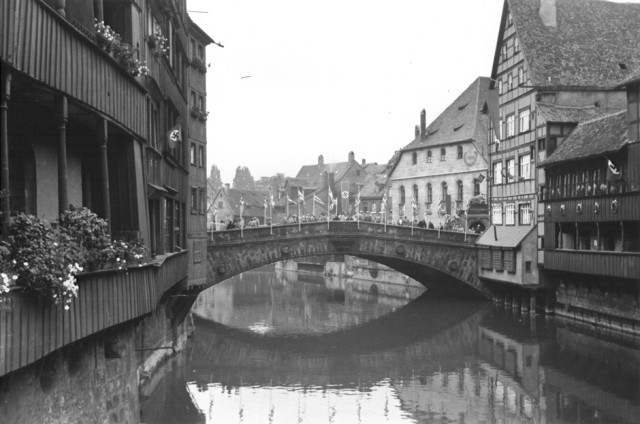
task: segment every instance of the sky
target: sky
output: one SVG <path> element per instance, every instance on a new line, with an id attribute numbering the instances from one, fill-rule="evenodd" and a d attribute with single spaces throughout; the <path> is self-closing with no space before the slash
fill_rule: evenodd
<path id="1" fill-rule="evenodd" d="M 278 173 L 294 177 L 302 165 L 315 164 L 322 153 L 325 163 L 347 161 L 349 151 L 354 151 L 356 161 L 386 163 L 396 151 L 411 142 L 423 108 L 429 124 L 479 76 L 490 76 L 502 9 L 502 0 L 187 0 L 187 9 L 193 21 L 224 48 L 212 44 L 207 47 L 207 61 L 210 66 L 207 73 L 207 163 L 220 169 L 223 182 L 231 184 L 238 166 L 247 166 L 255 180 Z"/>

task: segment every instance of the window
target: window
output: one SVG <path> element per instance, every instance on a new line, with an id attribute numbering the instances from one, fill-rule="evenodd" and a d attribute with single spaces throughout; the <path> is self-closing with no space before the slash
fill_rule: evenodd
<path id="1" fill-rule="evenodd" d="M 428 183 L 427 186 L 427 203 L 430 204 L 431 204 L 433 199 L 432 196 L 432 187 L 431 183 Z"/>
<path id="2" fill-rule="evenodd" d="M 629 89 L 627 92 L 628 108 L 628 136 L 629 140 L 638 140 L 640 137 L 640 86 L 636 86 L 636 89 Z"/>
<path id="3" fill-rule="evenodd" d="M 191 143 L 190 148 L 190 161 L 191 165 L 196 165 L 196 148 L 195 143 Z"/>
<path id="4" fill-rule="evenodd" d="M 513 137 L 515 134 L 515 114 L 511 114 L 507 116 L 506 123 L 506 137 Z"/>
<path id="5" fill-rule="evenodd" d="M 518 207 L 519 221 L 521 225 L 530 225 L 532 221 L 531 216 L 531 204 L 529 203 L 522 203 L 518 205 Z"/>
<path id="6" fill-rule="evenodd" d="M 457 149 L 457 159 L 462 159 L 463 157 L 463 148 L 462 146 L 458 146 Z"/>
<path id="7" fill-rule="evenodd" d="M 463 202 L 463 184 L 461 180 L 458 180 L 456 184 L 457 186 L 457 201 L 459 202 Z"/>
<path id="8" fill-rule="evenodd" d="M 200 109 L 200 110 L 204 112 L 205 110 L 205 104 L 204 97 L 201 95 L 199 95 L 198 100 L 198 106 Z"/>
<path id="9" fill-rule="evenodd" d="M 531 177 L 531 154 L 529 153 L 527 154 L 521 155 L 519 158 L 519 166 L 520 170 L 519 177 L 522 179 L 530 179 Z"/>
<path id="10" fill-rule="evenodd" d="M 498 91 L 500 95 L 503 94 L 503 84 L 501 79 L 498 79 Z"/>
<path id="11" fill-rule="evenodd" d="M 196 57 L 197 55 L 196 45 L 196 41 L 193 39 L 191 39 L 190 42 L 191 49 L 191 53 L 192 57 Z"/>
<path id="12" fill-rule="evenodd" d="M 492 268 L 496 270 L 497 271 L 503 271 L 503 251 L 501 250 L 492 250 Z"/>
<path id="13" fill-rule="evenodd" d="M 206 197 L 205 188 L 199 188 L 198 191 L 198 209 L 200 214 L 205 214 L 206 212 Z"/>
<path id="14" fill-rule="evenodd" d="M 441 156 L 441 161 L 445 161 L 446 159 L 446 149 L 444 148 L 442 148 L 440 152 Z"/>
<path id="15" fill-rule="evenodd" d="M 413 197 L 417 205 L 419 204 L 418 201 L 418 187 L 419 186 L 415 185 L 413 187 Z"/>
<path id="16" fill-rule="evenodd" d="M 474 188 L 473 195 L 476 196 L 480 195 L 480 181 L 477 180 L 479 179 L 475 179 L 473 180 Z"/>
<path id="17" fill-rule="evenodd" d="M 513 90 L 513 78 L 511 73 L 509 73 L 507 77 L 507 90 L 509 91 Z"/>
<path id="18" fill-rule="evenodd" d="M 400 201 L 399 205 L 401 206 L 405 204 L 405 190 L 404 186 L 400 186 L 399 189 L 399 193 Z"/>
<path id="19" fill-rule="evenodd" d="M 418 153 L 414 152 L 412 154 L 412 165 L 416 165 L 417 163 L 417 154 Z"/>
<path id="20" fill-rule="evenodd" d="M 503 253 L 504 269 L 508 272 L 515 273 L 516 271 L 516 254 L 515 250 L 504 250 Z"/>
<path id="21" fill-rule="evenodd" d="M 497 129 L 497 134 L 498 140 L 497 147 L 499 147 L 499 141 L 502 140 L 502 137 L 504 129 L 503 124 L 504 126 L 504 122 L 502 118 L 500 118 L 499 123 L 499 125 Z"/>
<path id="22" fill-rule="evenodd" d="M 524 72 L 522 67 L 518 68 L 518 85 L 524 85 Z"/>
<path id="23" fill-rule="evenodd" d="M 441 200 L 446 202 L 447 198 L 447 191 L 448 189 L 446 181 L 441 183 L 442 191 L 442 198 Z"/>
<path id="24" fill-rule="evenodd" d="M 427 163 L 431 163 L 432 161 L 432 154 L 431 150 L 428 150 L 427 153 L 427 157 L 426 159 Z"/>
<path id="25" fill-rule="evenodd" d="M 515 225 L 515 204 L 511 203 L 505 205 L 505 224 L 508 225 Z"/>
<path id="26" fill-rule="evenodd" d="M 204 146 L 200 145 L 199 147 L 198 145 L 198 166 L 203 167 L 203 169 L 206 165 L 205 160 L 205 153 Z"/>
<path id="27" fill-rule="evenodd" d="M 204 49 L 202 45 L 200 44 L 198 44 L 197 49 L 198 49 L 197 53 L 197 57 L 201 59 L 204 59 Z"/>
<path id="28" fill-rule="evenodd" d="M 158 135 L 158 122 L 159 124 L 158 116 L 158 112 L 156 104 L 149 99 L 148 108 L 148 117 L 149 121 L 148 125 L 149 143 L 152 148 L 160 152 L 160 143 Z"/>
<path id="29" fill-rule="evenodd" d="M 496 225 L 502 225 L 503 221 L 502 220 L 502 204 L 493 204 L 492 207 L 492 223 Z"/>
<path id="30" fill-rule="evenodd" d="M 198 192 L 196 187 L 191 187 L 191 213 L 193 214 L 197 213 L 198 209 Z"/>
<path id="31" fill-rule="evenodd" d="M 197 96 L 195 91 L 191 91 L 191 103 L 192 107 L 197 107 L 198 103 L 197 102 Z"/>
<path id="32" fill-rule="evenodd" d="M 512 14 L 509 11 L 508 16 L 507 25 L 510 26 L 513 24 Z"/>
<path id="33" fill-rule="evenodd" d="M 496 162 L 494 163 L 493 164 L 493 179 L 494 185 L 503 184 L 502 166 L 502 162 Z"/>
<path id="34" fill-rule="evenodd" d="M 530 273 L 531 273 L 531 266 L 532 262 L 530 261 L 525 261 L 525 272 Z"/>
<path id="35" fill-rule="evenodd" d="M 516 38 L 514 40 L 514 53 L 518 53 L 520 50 L 520 45 L 519 40 L 520 39 Z"/>
<path id="36" fill-rule="evenodd" d="M 515 181 L 515 158 L 511 158 L 506 160 L 506 181 L 507 183 L 511 183 Z"/>
<path id="37" fill-rule="evenodd" d="M 519 132 L 521 133 L 528 132 L 530 129 L 530 108 L 529 110 L 528 108 L 521 111 L 520 110 L 519 119 Z"/>

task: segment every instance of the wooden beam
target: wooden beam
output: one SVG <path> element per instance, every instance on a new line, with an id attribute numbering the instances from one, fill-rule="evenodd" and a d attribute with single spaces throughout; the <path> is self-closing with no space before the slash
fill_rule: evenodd
<path id="1" fill-rule="evenodd" d="M 55 103 L 56 111 L 58 115 L 58 199 L 59 213 L 61 214 L 69 208 L 68 193 L 68 167 L 67 160 L 66 137 L 66 128 L 68 120 L 68 104 L 66 96 L 56 96 Z"/>
<path id="2" fill-rule="evenodd" d="M 3 66 L 2 73 L 2 87 L 0 105 L 0 124 L 1 128 L 0 141 L 1 145 L 0 149 L 1 173 L 0 191 L 2 219 L 2 233 L 0 236 L 5 237 L 8 233 L 10 218 L 10 207 L 9 154 L 8 123 L 8 104 L 10 97 L 11 80 L 12 76 L 11 72 Z"/>
<path id="3" fill-rule="evenodd" d="M 96 137 L 100 151 L 101 186 L 103 212 L 103 216 L 107 221 L 107 228 L 109 233 L 111 233 L 111 218 L 110 195 L 109 175 L 108 164 L 108 131 L 107 120 L 104 118 L 98 118 L 96 130 Z"/>

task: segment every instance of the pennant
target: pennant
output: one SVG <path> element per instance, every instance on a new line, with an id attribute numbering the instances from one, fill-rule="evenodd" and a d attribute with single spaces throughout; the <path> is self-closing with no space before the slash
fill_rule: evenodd
<path id="1" fill-rule="evenodd" d="M 376 203 L 374 203 L 373 202 L 372 207 L 371 213 L 375 214 L 376 212 Z"/>
<path id="2" fill-rule="evenodd" d="M 413 210 L 417 210 L 417 203 L 415 198 L 413 194 L 411 196 L 411 205 Z"/>
<path id="3" fill-rule="evenodd" d="M 270 201 L 271 207 L 274 207 L 275 205 L 274 197 L 272 193 L 270 193 Z"/>
<path id="4" fill-rule="evenodd" d="M 314 201 L 323 205 L 325 205 L 325 203 L 315 194 L 314 193 L 313 198 Z"/>
<path id="5" fill-rule="evenodd" d="M 240 216 L 242 216 L 243 215 L 245 202 L 242 195 L 241 194 L 240 201 Z"/>
<path id="6" fill-rule="evenodd" d="M 266 210 L 268 208 L 268 204 L 266 196 L 264 199 L 264 209 Z"/>
<path id="7" fill-rule="evenodd" d="M 303 192 L 299 189 L 298 190 L 298 200 L 301 204 L 305 204 L 305 200 Z"/>
<path id="8" fill-rule="evenodd" d="M 288 202 L 294 204 L 298 204 L 294 201 L 287 195 L 287 197 L 286 197 Z"/>

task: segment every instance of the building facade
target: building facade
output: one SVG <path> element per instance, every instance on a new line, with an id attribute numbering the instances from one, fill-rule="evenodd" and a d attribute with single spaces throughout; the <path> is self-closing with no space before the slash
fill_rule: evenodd
<path id="1" fill-rule="evenodd" d="M 435 225 L 444 224 L 448 216 L 462 216 L 471 199 L 486 196 L 486 191 L 488 164 L 488 129 L 491 121 L 490 102 L 490 80 L 485 77 L 479 77 L 444 111 L 427 127 L 425 111 L 421 114 L 420 127 L 416 126 L 414 140 L 402 149 L 389 175 L 388 186 L 392 203 L 388 203 L 390 220 L 396 222 L 402 218 L 430 221 Z M 477 225 L 477 222 L 469 222 L 469 226 Z M 412 207 L 412 199 L 415 199 L 415 208 Z"/>
<path id="2" fill-rule="evenodd" d="M 640 11 L 639 5 L 609 3 L 601 1 L 543 0 L 536 2 L 521 0 L 505 0 L 492 71 L 492 80 L 498 92 L 498 119 L 491 125 L 490 182 L 491 224 L 498 229 L 491 228 L 478 241 L 481 277 L 499 284 L 506 283 L 521 286 L 546 286 L 545 275 L 541 271 L 545 263 L 545 207 L 539 199 L 547 189 L 544 171 L 537 167 L 575 127 L 577 123 L 626 108 L 625 94 L 614 87 L 640 59 L 633 49 L 640 41 L 640 32 L 637 27 Z M 523 275 L 513 268 L 512 274 L 504 271 L 515 256 L 521 255 L 525 268 Z M 608 28 L 605 36 L 598 28 Z"/>

